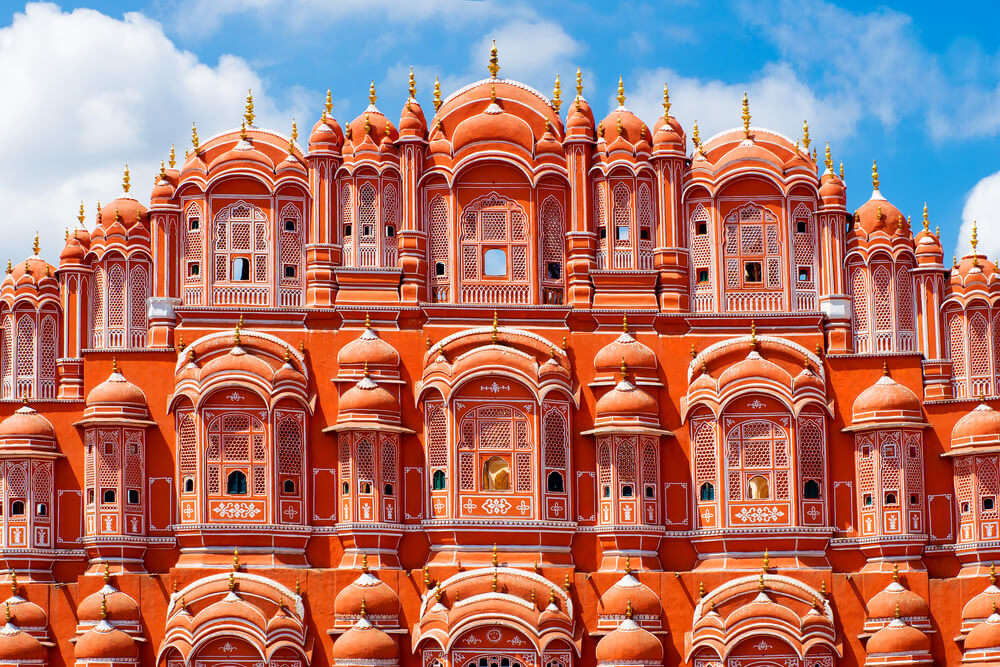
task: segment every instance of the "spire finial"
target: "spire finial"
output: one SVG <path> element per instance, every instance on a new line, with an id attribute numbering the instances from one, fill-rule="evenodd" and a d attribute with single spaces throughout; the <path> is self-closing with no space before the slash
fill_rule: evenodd
<path id="1" fill-rule="evenodd" d="M 750 329 L 751 330 L 750 341 L 753 348 L 756 349 L 757 345 L 757 341 L 755 321 L 752 318 L 751 322 Z"/>
<path id="2" fill-rule="evenodd" d="M 415 99 L 416 93 L 416 85 L 415 81 L 414 68 L 411 66 L 409 70 L 409 85 L 408 90 L 410 98 Z"/>
<path id="3" fill-rule="evenodd" d="M 765 590 L 765 573 L 763 569 L 759 575 L 758 589 L 762 592 Z"/>
<path id="4" fill-rule="evenodd" d="M 231 593 L 234 592 L 236 588 L 235 573 L 234 571 L 230 571 L 228 578 L 228 588 Z"/>
<path id="5" fill-rule="evenodd" d="M 322 115 L 324 119 L 332 115 L 332 111 L 333 104 L 332 101 L 332 92 L 328 87 L 326 94 L 324 106 L 324 110 Z"/>
<path id="6" fill-rule="evenodd" d="M 498 572 L 494 569 L 492 573 L 491 582 L 491 588 L 493 592 L 496 592 L 498 587 Z"/>
<path id="7" fill-rule="evenodd" d="M 899 602 L 897 601 L 895 605 L 894 617 L 895 619 L 899 619 L 901 617 L 900 606 Z"/>
<path id="8" fill-rule="evenodd" d="M 872 181 L 874 190 L 878 190 L 880 183 L 877 164 L 877 160 L 873 160 L 872 173 Z"/>
<path id="9" fill-rule="evenodd" d="M 701 142 L 698 124 L 697 120 L 694 120 L 693 124 L 692 141 L 695 148 L 695 152 L 701 152 Z"/>
<path id="10" fill-rule="evenodd" d="M 244 118 L 248 127 L 253 125 L 255 118 L 253 97 L 252 90 L 248 88 L 248 93 L 246 98 Z"/>
<path id="11" fill-rule="evenodd" d="M 293 117 L 292 125 L 291 138 L 294 143 L 298 140 L 299 132 L 298 134 L 297 123 Z"/>
<path id="12" fill-rule="evenodd" d="M 809 131 L 808 121 L 804 119 L 803 124 L 803 136 L 802 143 L 806 151 L 808 152 L 810 145 L 811 141 Z"/>
<path id="13" fill-rule="evenodd" d="M 108 586 L 111 576 L 111 570 L 110 563 L 105 563 L 103 578 L 103 583 Z"/>
<path id="14" fill-rule="evenodd" d="M 240 134 L 241 140 L 245 141 L 247 138 L 247 125 L 245 119 L 241 121 L 241 129 Z"/>
<path id="15" fill-rule="evenodd" d="M 197 152 L 199 148 L 199 138 L 197 129 L 195 121 L 192 124 L 192 143 L 193 149 Z"/>
<path id="16" fill-rule="evenodd" d="M 625 99 L 626 99 L 624 89 L 623 78 L 620 74 L 619 78 L 616 98 L 620 107 L 624 107 Z"/>
<path id="17" fill-rule="evenodd" d="M 12 268 L 13 270 L 12 263 L 12 262 L 9 258 L 8 261 L 6 269 L 6 273 L 8 274 L 12 273 Z"/>
<path id="18" fill-rule="evenodd" d="M 102 594 L 101 598 L 100 613 L 100 618 L 104 621 L 107 617 L 107 605 L 106 594 Z"/>
<path id="19" fill-rule="evenodd" d="M 842 160 L 839 164 L 839 176 L 842 182 L 844 179 L 844 166 Z"/>
<path id="20" fill-rule="evenodd" d="M 433 104 L 435 111 L 439 109 L 442 103 L 441 90 L 439 78 L 435 75 Z"/>
<path id="21" fill-rule="evenodd" d="M 621 358 L 620 370 L 622 382 L 627 380 L 627 364 L 623 355 Z"/>
<path id="22" fill-rule="evenodd" d="M 492 79 L 496 79 L 500 68 L 498 61 L 498 53 L 495 40 L 494 38 L 491 46 L 488 70 Z"/>
<path id="23" fill-rule="evenodd" d="M 361 561 L 361 566 L 362 572 L 367 573 L 369 570 L 367 553 L 362 552 L 362 556 Z"/>
<path id="24" fill-rule="evenodd" d="M 664 81 L 663 94 L 663 100 L 662 104 L 663 110 L 663 116 L 664 120 L 668 119 L 671 106 L 668 83 Z"/>
<path id="25" fill-rule="evenodd" d="M 923 207 L 922 220 L 923 224 L 923 228 L 924 232 L 929 231 L 928 206 L 927 203 L 925 200 Z"/>
<path id="26" fill-rule="evenodd" d="M 154 181 L 164 180 L 166 177 L 166 169 L 165 162 L 161 159 L 160 171 L 157 179 L 154 179 Z"/>
<path id="27" fill-rule="evenodd" d="M 112 373 L 118 373 L 118 360 L 116 355 L 112 357 Z"/>
<path id="28" fill-rule="evenodd" d="M 630 555 L 626 553 L 625 558 L 624 571 L 626 575 L 631 574 L 632 571 L 630 559 Z"/>
<path id="29" fill-rule="evenodd" d="M 556 112 L 559 113 L 562 103 L 561 96 L 561 83 L 559 74 L 557 73 L 555 80 L 552 99 L 552 105 Z"/>
<path id="30" fill-rule="evenodd" d="M 370 312 L 366 312 L 365 319 L 365 327 L 366 329 L 371 328 L 371 321 Z"/>
<path id="31" fill-rule="evenodd" d="M 887 366 L 887 362 L 883 359 L 883 366 L 882 368 L 883 372 L 883 376 L 889 376 L 889 371 Z"/>
<path id="32" fill-rule="evenodd" d="M 234 547 L 233 553 L 232 566 L 233 571 L 240 571 L 240 560 L 239 556 L 238 547 Z"/>
<path id="33" fill-rule="evenodd" d="M 703 599 L 706 595 L 706 590 L 703 581 L 699 581 L 699 597 Z"/>
<path id="34" fill-rule="evenodd" d="M 368 360 L 365 360 L 363 367 L 363 374 L 364 378 L 369 376 Z"/>
<path id="35" fill-rule="evenodd" d="M 763 567 L 766 572 L 770 565 L 769 550 L 766 546 L 763 558 Z"/>
<path id="36" fill-rule="evenodd" d="M 84 207 L 84 203 L 81 199 L 79 210 L 77 217 L 80 226 L 84 225 L 85 216 Z"/>
<path id="37" fill-rule="evenodd" d="M 40 238 L 37 230 L 34 236 L 32 248 L 33 252 L 33 256 L 38 256 L 40 251 Z"/>
<path id="38" fill-rule="evenodd" d="M 372 106 L 374 106 L 376 102 L 377 97 L 376 92 L 375 85 L 373 80 L 371 80 L 369 90 L 369 101 Z"/>
<path id="39" fill-rule="evenodd" d="M 832 174 L 834 173 L 833 164 L 830 147 L 827 142 L 825 149 L 825 164 L 826 170 Z"/>
<path id="40" fill-rule="evenodd" d="M 16 571 L 12 567 L 10 571 L 11 593 L 12 596 L 17 596 L 18 592 L 18 588 L 17 575 Z"/>
<path id="41" fill-rule="evenodd" d="M 130 190 L 130 172 L 129 167 L 126 161 L 124 169 L 122 183 L 123 192 L 128 193 Z"/>
<path id="42" fill-rule="evenodd" d="M 742 103 L 742 110 L 741 117 L 743 121 L 744 132 L 745 138 L 750 139 L 750 127 L 751 115 L 749 109 L 748 94 L 744 92 Z"/>
<path id="43" fill-rule="evenodd" d="M 894 563 L 893 568 L 893 577 L 892 575 L 893 582 L 898 582 L 899 580 L 899 565 Z"/>
<path id="44" fill-rule="evenodd" d="M 632 619 L 633 615 L 633 610 L 630 598 L 627 602 L 625 616 L 628 619 Z"/>
<path id="45" fill-rule="evenodd" d="M 497 544 L 494 542 L 492 549 L 492 555 L 491 559 L 492 561 L 492 565 L 494 568 L 498 566 L 498 561 Z"/>
<path id="46" fill-rule="evenodd" d="M 176 163 L 176 154 L 175 147 L 172 143 L 170 150 L 168 163 L 170 168 L 174 170 Z"/>
<path id="47" fill-rule="evenodd" d="M 6 600 L 5 605 L 5 620 L 8 625 L 11 621 L 12 617 L 10 606 L 10 602 Z"/>
<path id="48" fill-rule="evenodd" d="M 491 341 L 496 344 L 498 337 L 498 317 L 497 312 L 498 311 L 494 310 L 492 324 Z"/>
<path id="49" fill-rule="evenodd" d="M 629 332 L 629 328 L 627 316 L 627 313 L 623 313 L 622 325 L 622 329 L 623 333 L 627 333 Z"/>
<path id="50" fill-rule="evenodd" d="M 971 243 L 972 253 L 975 257 L 978 244 L 977 221 L 973 220 L 972 228 Z"/>
<path id="51" fill-rule="evenodd" d="M 431 589 L 431 581 L 429 575 L 429 567 L 425 564 L 423 571 L 423 581 L 426 589 Z"/>

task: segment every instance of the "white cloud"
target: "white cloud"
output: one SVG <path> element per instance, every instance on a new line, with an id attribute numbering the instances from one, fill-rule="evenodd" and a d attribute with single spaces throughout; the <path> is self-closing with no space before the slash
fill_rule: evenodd
<path id="1" fill-rule="evenodd" d="M 701 136 L 704 141 L 717 132 L 741 125 L 741 102 L 744 91 L 748 93 L 753 125 L 781 132 L 793 140 L 802 136 L 802 120 L 809 120 L 811 139 L 817 143 L 828 141 L 835 142 L 851 136 L 859 119 L 858 111 L 832 95 L 820 97 L 785 64 L 768 65 L 756 76 L 745 82 L 732 83 L 683 76 L 667 68 L 640 72 L 631 92 L 626 81 L 627 106 L 651 125 L 662 113 L 662 94 L 664 82 L 669 83 L 672 111 L 690 136 L 694 119 L 698 121 Z M 617 104 L 611 95 L 608 100 L 609 109 Z"/>
<path id="2" fill-rule="evenodd" d="M 7 101 L 0 110 L 0 197 L 7 223 L 0 228 L 0 259 L 6 254 L 17 261 L 30 254 L 30 237 L 36 228 L 41 234 L 43 255 L 54 264 L 63 245 L 63 229 L 73 223 L 80 200 L 85 200 L 90 227 L 96 200 L 108 201 L 119 193 L 123 162 L 130 163 L 134 194 L 147 202 L 153 177 L 172 143 L 176 143 L 179 161 L 189 140 L 191 121 L 197 121 L 201 139 L 239 124 L 247 89 L 253 88 L 259 125 L 286 131 L 294 114 L 298 116 L 300 128 L 308 129 L 321 104 L 321 95 L 293 88 L 279 104 L 269 93 L 267 85 L 243 59 L 225 55 L 213 66 L 200 62 L 194 54 L 178 49 L 164 34 L 161 25 L 133 12 L 120 21 L 91 10 L 64 12 L 52 4 L 30 4 L 0 31 L 0 85 Z"/>
<path id="3" fill-rule="evenodd" d="M 977 252 L 992 258 L 1000 257 L 1000 171 L 980 180 L 969 192 L 962 213 L 962 224 L 958 235 L 957 252 L 960 256 L 969 253 L 973 221 L 976 221 L 979 241 Z"/>

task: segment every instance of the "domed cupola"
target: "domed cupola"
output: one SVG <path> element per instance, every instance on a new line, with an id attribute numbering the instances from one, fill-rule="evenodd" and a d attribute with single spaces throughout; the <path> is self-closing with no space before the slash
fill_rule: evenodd
<path id="1" fill-rule="evenodd" d="M 589 104 L 583 95 L 582 72 L 578 67 L 576 77 L 576 96 L 570 103 L 567 115 L 566 128 L 566 141 L 593 141 L 595 137 L 595 120 L 593 112 Z"/>
<path id="2" fill-rule="evenodd" d="M 996 584 L 996 578 L 995 565 L 990 565 L 989 585 L 969 600 L 963 607 L 961 613 L 962 624 L 960 629 L 962 636 L 966 636 L 973 628 L 981 624 L 992 615 L 996 613 L 1000 603 L 1000 589 Z"/>
<path id="3" fill-rule="evenodd" d="M 358 578 L 339 592 L 334 601 L 335 627 L 342 628 L 352 627 L 363 615 L 371 623 L 381 628 L 396 628 L 399 624 L 400 602 L 397 594 L 390 586 L 370 572 L 367 565 L 367 557 L 362 554 L 362 571 Z"/>
<path id="4" fill-rule="evenodd" d="M 154 185 L 150 197 L 151 205 L 153 206 L 169 204 L 174 195 L 176 188 L 176 180 L 172 181 L 167 171 L 165 163 L 161 160 L 160 171 L 154 179 Z"/>
<path id="5" fill-rule="evenodd" d="M 370 315 L 366 315 L 364 329 L 359 337 L 349 342 L 340 349 L 337 355 L 337 362 L 340 369 L 340 375 L 349 375 L 356 378 L 367 364 L 368 371 L 373 377 L 380 378 L 384 377 L 394 379 L 398 378 L 398 369 L 400 362 L 399 352 L 391 345 L 382 339 L 371 325 Z"/>
<path id="6" fill-rule="evenodd" d="M 361 616 L 349 630 L 336 639 L 333 646 L 333 659 L 334 665 L 354 665 L 363 664 L 392 665 L 398 663 L 399 651 L 397 644 L 390 636 L 369 622 L 363 611 Z"/>
<path id="7" fill-rule="evenodd" d="M 320 153 L 339 154 L 344 142 L 344 136 L 343 131 L 332 115 L 332 92 L 328 89 L 323 113 L 310 132 L 308 150 L 310 155 Z"/>
<path id="8" fill-rule="evenodd" d="M 377 96 L 373 80 L 369 89 L 369 104 L 364 111 L 349 124 L 346 131 L 346 141 L 344 149 L 345 154 L 349 152 L 355 155 L 364 152 L 391 152 L 395 151 L 394 142 L 399 136 L 398 132 L 376 105 Z"/>
<path id="9" fill-rule="evenodd" d="M 686 144 L 686 137 L 683 129 L 675 117 L 670 115 L 670 102 L 668 86 L 665 82 L 663 93 L 663 115 L 658 118 L 653 129 L 653 152 L 672 151 L 684 152 Z"/>
<path id="10" fill-rule="evenodd" d="M 362 378 L 352 387 L 341 395 L 338 407 L 338 425 L 343 428 L 348 424 L 356 425 L 360 428 L 381 425 L 398 426 L 400 422 L 400 406 L 394 395 L 382 387 L 364 369 Z"/>
<path id="11" fill-rule="evenodd" d="M 630 614 L 633 620 L 646 629 L 657 632 L 662 629 L 663 610 L 658 595 L 647 585 L 639 581 L 633 573 L 627 559 L 625 569 L 625 574 L 601 596 L 598 614 L 598 630 L 612 630 L 618 627 L 619 623 Z"/>
<path id="12" fill-rule="evenodd" d="M 83 264 L 90 245 L 90 234 L 84 223 L 85 219 L 83 202 L 81 202 L 78 217 L 78 226 L 67 231 L 64 248 L 60 253 L 60 269 L 72 266 L 79 266 Z"/>
<path id="13" fill-rule="evenodd" d="M 628 380 L 628 369 L 626 363 L 621 363 L 621 380 L 597 401 L 595 411 L 596 416 L 595 425 L 596 429 L 623 427 L 646 427 L 655 429 L 659 428 L 659 407 L 654 397 Z"/>
<path id="14" fill-rule="evenodd" d="M 298 134 L 297 124 L 293 121 L 292 126 L 287 145 L 286 156 L 278 165 L 275 172 L 278 177 L 295 176 L 303 179 L 307 178 L 307 170 L 297 146 Z"/>
<path id="15" fill-rule="evenodd" d="M 888 625 L 895 618 L 899 618 L 915 628 L 927 631 L 931 630 L 929 605 L 923 597 L 914 592 L 909 590 L 901 584 L 898 570 L 894 570 L 892 581 L 884 589 L 873 596 L 867 603 L 867 613 L 863 632 L 874 633 Z"/>
<path id="16" fill-rule="evenodd" d="M 241 124 L 239 134 L 239 140 L 227 150 L 218 155 L 214 149 L 211 153 L 215 156 L 209 160 L 208 172 L 213 175 L 228 171 L 248 168 L 254 170 L 260 170 L 268 174 L 274 174 L 276 167 L 275 161 L 265 152 L 256 146 L 254 137 L 250 134 L 251 123 L 246 118 Z"/>
<path id="17" fill-rule="evenodd" d="M 130 171 L 126 163 L 123 175 L 122 184 L 122 192 L 119 197 L 107 204 L 100 210 L 98 220 L 98 229 L 95 229 L 95 237 L 98 231 L 104 232 L 104 245 L 109 246 L 116 242 L 123 242 L 129 237 L 144 238 L 148 246 L 149 232 L 149 221 L 147 208 L 137 200 L 131 192 Z"/>
<path id="18" fill-rule="evenodd" d="M 7 621 L 14 624 L 20 629 L 43 641 L 47 640 L 48 632 L 48 615 L 42 607 L 20 595 L 17 573 L 12 568 L 9 573 L 11 594 L 6 600 L 0 603 L 0 607 L 7 617 Z"/>
<path id="19" fill-rule="evenodd" d="M 409 81 L 408 96 L 401 113 L 399 124 L 399 139 L 408 141 L 427 139 L 427 124 L 425 116 L 419 103 L 416 99 L 416 84 L 412 66 L 409 73 Z"/>
<path id="20" fill-rule="evenodd" d="M 616 629 L 601 638 L 596 647 L 597 664 L 603 667 L 613 667 L 621 665 L 661 665 L 663 660 L 663 647 L 661 642 L 655 635 L 638 625 L 632 618 L 630 605 L 625 616 Z"/>
<path id="21" fill-rule="evenodd" d="M 7 449 L 37 449 L 43 451 L 55 450 L 55 434 L 54 427 L 48 419 L 29 405 L 25 404 L 0 423 L 0 450 Z"/>
<path id="22" fill-rule="evenodd" d="M 91 663 L 110 663 L 128 665 L 139 665 L 139 650 L 136 641 L 128 634 L 103 620 L 77 638 L 74 649 L 74 655 L 77 665 L 85 665 Z"/>
<path id="23" fill-rule="evenodd" d="M 78 634 L 85 632 L 89 627 L 96 626 L 103 620 L 113 626 L 134 633 L 141 633 L 141 612 L 138 604 L 134 598 L 118 589 L 111 583 L 110 566 L 107 565 L 103 577 L 103 586 L 98 590 L 86 596 L 80 603 L 77 609 L 78 629 Z"/>
<path id="24" fill-rule="evenodd" d="M 610 160 L 615 153 L 624 152 L 632 156 L 647 155 L 650 151 L 651 134 L 647 125 L 625 106 L 625 94 L 623 80 L 620 75 L 617 94 L 618 107 L 602 120 L 599 127 L 603 128 L 604 150 Z"/>
<path id="25" fill-rule="evenodd" d="M 934 664 L 930 651 L 930 641 L 926 634 L 897 617 L 873 635 L 868 641 L 865 647 L 866 653 L 865 667 L 873 667 L 881 665 L 902 665 L 909 666 Z"/>
<path id="26" fill-rule="evenodd" d="M 43 665 L 47 664 L 47 649 L 36 637 L 23 630 L 12 617 L 9 604 L 4 610 L 6 615 L 6 622 L 0 629 L 0 665 L 9 666 L 34 665 L 39 664 Z"/>
<path id="27" fill-rule="evenodd" d="M 923 417 L 921 400 L 912 390 L 897 382 L 890 376 L 887 368 L 883 364 L 883 375 L 872 385 L 860 393 L 854 401 L 852 409 L 852 421 L 849 430 L 859 430 L 897 426 L 922 428 L 928 425 Z"/>
<path id="28" fill-rule="evenodd" d="M 200 141 L 196 125 L 193 122 L 191 131 L 192 141 L 192 149 L 185 152 L 185 161 L 180 172 L 180 180 L 187 180 L 191 178 L 196 178 L 205 179 L 207 176 L 207 168 L 202 156 L 203 152 Z"/>
<path id="29" fill-rule="evenodd" d="M 42 301 L 48 300 L 58 304 L 59 296 L 59 286 L 55 274 L 57 269 L 38 254 L 41 250 L 37 233 L 34 241 L 32 255 L 17 264 L 8 264 L 7 274 L 0 285 L 0 299 L 13 310 L 22 300 L 34 307 L 40 306 Z"/>
<path id="30" fill-rule="evenodd" d="M 873 190 L 871 197 L 855 211 L 853 224 L 847 234 L 847 244 L 849 249 L 859 244 L 867 247 L 879 240 L 908 248 L 913 248 L 913 240 L 910 233 L 909 223 L 901 211 L 888 201 L 879 190 L 880 181 L 876 162 L 873 162 L 872 176 Z"/>
<path id="31" fill-rule="evenodd" d="M 95 422 L 116 423 L 140 423 L 145 426 L 150 424 L 147 400 L 143 390 L 125 378 L 118 368 L 117 358 L 113 358 L 112 371 L 106 380 L 95 386 L 87 396 L 83 419 L 80 424 Z"/>
<path id="32" fill-rule="evenodd" d="M 646 345 L 640 342 L 630 333 L 626 314 L 622 322 L 622 332 L 618 337 L 601 348 L 597 353 L 594 359 L 595 370 L 599 379 L 610 379 L 618 373 L 624 360 L 625 365 L 638 376 L 655 380 L 658 367 L 658 363 L 654 351 Z"/>
<path id="33" fill-rule="evenodd" d="M 925 202 L 923 209 L 922 220 L 922 230 L 914 237 L 915 249 L 915 253 L 919 265 L 926 265 L 941 266 L 943 262 L 943 250 L 938 233 L 930 231 L 929 226 L 927 203 Z"/>
<path id="34" fill-rule="evenodd" d="M 995 603 L 989 616 L 985 620 L 974 627 L 965 638 L 963 645 L 963 663 L 990 665 L 1000 664 L 1000 613 Z"/>
<path id="35" fill-rule="evenodd" d="M 831 207 L 842 208 L 846 205 L 846 188 L 842 178 L 834 170 L 829 144 L 827 144 L 825 150 L 825 169 L 821 177 L 821 182 L 819 193 L 825 206 Z"/>
<path id="36" fill-rule="evenodd" d="M 984 402 L 957 420 L 951 434 L 951 455 L 980 452 L 995 452 L 1000 451 L 1000 413 Z"/>

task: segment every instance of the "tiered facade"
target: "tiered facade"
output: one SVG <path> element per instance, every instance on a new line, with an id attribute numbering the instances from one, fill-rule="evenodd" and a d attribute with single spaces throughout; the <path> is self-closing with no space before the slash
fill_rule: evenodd
<path id="1" fill-rule="evenodd" d="M 249 97 L 242 127 L 201 142 L 195 129 L 182 166 L 162 165 L 147 207 L 129 188 L 70 231 L 56 267 L 35 253 L 10 267 L 0 289 L 0 565 L 10 586 L 0 638 L 0 665 L 502 667 L 1000 665 L 1000 596 L 992 566 L 1000 552 L 1000 360 L 1000 276 L 994 263 L 975 251 L 948 267 L 926 217 L 920 233 L 878 190 L 854 214 L 846 211 L 843 175 L 803 143 L 752 125 L 745 98 L 742 127 L 689 145 L 667 99 L 652 130 L 627 108 L 621 83 L 616 110 L 596 121 L 581 84 L 567 104 L 500 76 L 494 53 L 489 76 L 442 99 L 437 85 L 429 123 L 412 87 L 397 124 L 375 105 L 341 127 L 328 101 L 307 142 L 257 127 Z"/>

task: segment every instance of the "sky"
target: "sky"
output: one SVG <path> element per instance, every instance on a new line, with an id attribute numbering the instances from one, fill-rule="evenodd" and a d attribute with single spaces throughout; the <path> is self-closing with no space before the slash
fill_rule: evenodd
<path id="1" fill-rule="evenodd" d="M 931 227 L 940 226 L 946 254 L 968 252 L 972 220 L 978 220 L 980 252 L 1000 256 L 1000 46 L 995 29 L 1000 17 L 996 2 L 963 2 L 944 12 L 939 2 L 824 2 L 820 0 L 662 0 L 647 3 L 501 0 L 152 0 L 146 2 L 28 3 L 0 0 L 0 205 L 0 256 L 18 261 L 31 254 L 31 236 L 40 232 L 43 256 L 57 265 L 65 228 L 74 225 L 81 199 L 92 227 L 95 204 L 118 196 L 124 164 L 129 163 L 134 193 L 147 202 L 153 178 L 174 143 L 180 158 L 190 143 L 191 123 L 197 122 L 201 141 L 239 124 L 248 87 L 254 91 L 258 125 L 288 133 L 294 118 L 304 138 L 321 112 L 326 89 L 332 89 L 335 116 L 342 124 L 367 106 L 368 84 L 374 80 L 380 110 L 396 119 L 405 99 L 409 67 L 415 69 L 419 101 L 430 111 L 434 76 L 440 77 L 444 95 L 486 75 L 489 43 L 497 40 L 502 76 L 521 80 L 550 95 L 556 74 L 561 75 L 564 99 L 571 99 L 575 69 L 582 68 L 586 95 L 599 116 L 613 109 L 618 76 L 624 79 L 628 106 L 651 125 L 660 114 L 663 82 L 670 84 L 672 112 L 689 132 L 697 119 L 703 139 L 740 124 L 740 99 L 747 90 L 754 124 L 800 138 L 803 119 L 819 152 L 829 142 L 835 162 L 844 161 L 851 210 L 870 198 L 872 160 L 878 160 L 882 193 L 919 225 L 923 203 L 928 203 Z"/>

